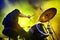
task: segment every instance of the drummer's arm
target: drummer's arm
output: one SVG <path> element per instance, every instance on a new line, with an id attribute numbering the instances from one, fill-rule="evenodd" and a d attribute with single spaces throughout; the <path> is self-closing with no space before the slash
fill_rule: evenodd
<path id="1" fill-rule="evenodd" d="M 29 15 L 27 16 L 23 14 L 19 14 L 19 17 L 23 17 L 30 18 L 32 16 Z"/>

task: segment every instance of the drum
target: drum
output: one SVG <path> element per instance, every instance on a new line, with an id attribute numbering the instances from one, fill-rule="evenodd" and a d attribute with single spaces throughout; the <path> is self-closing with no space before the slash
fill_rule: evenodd
<path id="1" fill-rule="evenodd" d="M 45 33 L 43 28 L 43 24 L 42 23 L 38 23 L 38 24 L 33 25 L 29 31 L 29 36 L 31 40 L 44 40 L 44 38 L 48 37 L 48 34 Z"/>

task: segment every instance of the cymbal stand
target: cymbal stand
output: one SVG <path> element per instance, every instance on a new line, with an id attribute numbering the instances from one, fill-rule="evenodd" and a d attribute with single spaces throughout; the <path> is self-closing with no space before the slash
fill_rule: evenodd
<path id="1" fill-rule="evenodd" d="M 52 40 L 56 40 L 55 39 L 53 35 L 53 32 L 55 34 L 54 30 L 51 28 L 49 20 L 48 23 L 47 27 L 48 31 L 52 38 Z"/>

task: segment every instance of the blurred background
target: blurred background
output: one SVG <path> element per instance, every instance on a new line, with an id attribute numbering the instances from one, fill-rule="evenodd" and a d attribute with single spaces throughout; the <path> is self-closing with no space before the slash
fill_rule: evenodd
<path id="1" fill-rule="evenodd" d="M 6 16 L 6 15 L 15 9 L 19 9 L 20 12 L 26 15 L 28 15 L 32 16 L 30 19 L 26 18 L 20 18 L 19 16 L 18 20 L 19 18 L 18 23 L 27 33 L 31 27 L 38 22 L 38 20 L 41 14 L 46 10 L 50 8 L 56 8 L 57 10 L 57 12 L 54 18 L 50 20 L 51 27 L 52 27 L 55 33 L 54 37 L 55 37 L 56 40 L 60 40 L 60 1 L 58 0 L 0 0 L 0 37 L 5 38 L 7 37 L 3 34 L 2 33 L 2 32 L 4 28 L 4 26 L 2 24 L 3 20 Z M 50 36 L 46 38 L 49 40 L 51 40 Z M 45 27 L 47 26 L 47 22 L 44 23 Z M 6 39 L 8 40 L 8 38 Z"/>

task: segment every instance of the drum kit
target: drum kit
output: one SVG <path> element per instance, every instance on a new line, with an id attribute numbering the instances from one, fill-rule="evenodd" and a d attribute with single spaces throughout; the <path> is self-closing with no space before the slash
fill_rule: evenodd
<path id="1" fill-rule="evenodd" d="M 54 28 L 53 30 L 50 24 L 50 20 L 56 15 L 57 11 L 57 9 L 55 8 L 49 8 L 49 9 L 42 13 L 42 15 L 41 15 L 39 20 L 41 21 L 39 22 L 45 23 L 43 22 L 48 22 L 47 28 L 48 32 L 52 37 L 52 40 L 55 40 L 54 36 L 53 38 L 53 33 L 55 33 L 56 36 L 56 33 L 54 32 Z M 52 29 L 52 30 L 51 31 L 51 29 Z M 53 31 L 53 32 L 52 33 L 52 31 Z"/>
<path id="2" fill-rule="evenodd" d="M 49 33 L 51 35 L 52 38 L 52 40 L 55 40 L 55 38 L 53 37 L 53 32 L 55 33 L 53 30 L 53 29 L 51 30 L 51 27 L 50 26 L 51 26 L 49 23 L 50 23 L 50 21 L 56 14 L 57 13 L 57 9 L 56 8 L 50 8 L 45 11 L 41 14 L 41 16 L 40 16 L 39 20 L 41 23 L 36 24 L 36 25 L 32 26 L 32 28 L 30 29 L 30 31 L 34 35 L 34 34 L 37 35 L 38 34 L 38 35 L 41 34 L 40 36 L 43 34 L 43 37 L 45 36 L 45 37 L 48 37 L 49 36 Z M 34 27 L 39 24 L 42 25 L 42 23 L 48 22 L 47 28 L 44 27 L 45 29 L 48 30 L 48 33 L 46 34 L 43 31 L 44 31 L 44 29 L 42 29 L 43 28 L 43 26 L 40 26 L 40 28 L 37 26 L 37 27 Z M 39 36 L 36 37 L 36 38 L 33 39 L 33 40 L 44 40 L 44 38 L 41 38 L 41 37 L 38 39 L 37 37 Z M 37 32 L 36 31 L 39 31 L 39 33 Z M 35 30 L 36 28 L 37 30 Z M 35 33 L 33 33 L 35 31 Z M 44 24 L 43 24 L 44 25 Z M 42 30 L 41 29 L 42 29 Z M 53 31 L 53 32 L 52 32 Z M 37 39 L 36 39 L 37 38 Z"/>
<path id="3" fill-rule="evenodd" d="M 49 21 L 56 15 L 57 11 L 57 9 L 55 8 L 50 8 L 48 9 L 42 13 L 39 19 L 39 20 L 41 23 L 35 25 L 34 24 L 30 30 L 29 29 L 27 40 L 29 37 L 29 40 L 31 39 L 32 40 L 44 40 L 44 38 L 50 36 L 44 32 L 43 26 L 42 22 L 43 23 L 47 22 L 50 23 Z M 50 29 L 51 29 L 49 24 L 48 25 L 47 29 L 48 29 L 50 35 L 51 33 L 53 40 L 55 40 Z M 42 35 L 41 36 L 41 34 L 42 34 Z M 14 36 L 14 35 L 13 34 L 13 36 Z"/>

